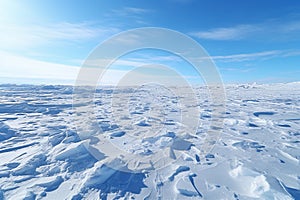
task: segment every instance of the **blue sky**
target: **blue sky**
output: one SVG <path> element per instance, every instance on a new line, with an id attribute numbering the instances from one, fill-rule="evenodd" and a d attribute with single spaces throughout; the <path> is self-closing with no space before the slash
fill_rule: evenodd
<path id="1" fill-rule="evenodd" d="M 216 64 L 225 83 L 235 83 L 256 82 L 263 83 L 300 81 L 300 1 L 292 0 L 280 1 L 256 0 L 246 1 L 230 0 L 226 1 L 220 0 L 209 1 L 183 0 L 147 1 L 136 0 L 126 1 L 96 1 L 46 0 L 42 1 L 34 0 L 1 0 L 0 5 L 0 52 L 1 56 L 0 65 L 0 82 L 24 83 L 72 83 L 76 77 L 78 70 L 82 63 L 96 46 L 113 35 L 133 28 L 146 27 L 160 27 L 172 29 L 183 33 L 191 37 L 204 47 Z M 153 62 L 171 66 L 187 77 L 192 77 L 193 72 L 185 62 L 166 52 L 152 51 L 142 51 L 120 58 L 120 62 L 115 64 L 114 73 L 106 78 L 111 79 L 122 76 L 127 70 L 146 62 Z"/>

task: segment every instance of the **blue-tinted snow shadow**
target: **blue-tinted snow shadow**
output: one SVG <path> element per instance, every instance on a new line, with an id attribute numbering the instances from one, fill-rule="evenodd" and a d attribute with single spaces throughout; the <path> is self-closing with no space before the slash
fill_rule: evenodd
<path id="1" fill-rule="evenodd" d="M 124 197 L 126 193 L 139 194 L 143 188 L 147 187 L 143 181 L 146 177 L 145 173 L 134 173 L 127 169 L 122 171 L 111 168 L 106 165 L 102 165 L 101 167 L 97 169 L 94 173 L 87 181 L 82 192 L 83 194 L 92 189 L 97 189 L 101 192 L 99 194 L 101 199 L 106 200 L 109 193 L 116 193 L 119 198 Z M 79 194 L 75 196 L 74 195 L 73 199 L 81 199 L 83 195 Z"/>

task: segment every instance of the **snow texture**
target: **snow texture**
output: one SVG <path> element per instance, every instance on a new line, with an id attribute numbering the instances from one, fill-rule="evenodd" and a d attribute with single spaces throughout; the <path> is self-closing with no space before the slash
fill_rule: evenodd
<path id="1" fill-rule="evenodd" d="M 66 86 L 0 85 L 0 199 L 73 199 L 230 199 L 234 200 L 241 199 L 274 199 L 279 200 L 300 199 L 300 83 L 286 83 L 288 84 L 240 85 L 226 85 L 227 100 L 225 117 L 220 139 L 216 141 L 212 151 L 204 155 L 200 148 L 208 131 L 214 107 L 210 102 L 205 87 L 200 86 L 195 88 L 199 104 L 181 105 L 179 100 L 186 97 L 177 97 L 170 93 L 153 90 L 136 91 L 125 87 L 117 90 L 107 87 L 97 89 L 94 101 L 96 110 L 97 123 L 92 126 L 102 128 L 102 138 L 93 137 L 93 127 L 86 126 L 86 138 L 79 135 L 74 122 L 72 106 L 83 107 L 85 105 L 72 105 L 72 87 Z M 156 168 L 150 163 L 135 163 L 137 168 L 141 167 L 143 170 L 135 171 L 128 160 L 122 160 L 122 157 L 112 158 L 105 152 L 88 146 L 101 142 L 103 138 L 134 156 L 149 157 L 157 152 L 168 149 L 165 155 L 173 161 L 161 168 Z M 183 114 L 184 106 L 198 107 L 200 110 L 197 134 L 181 133 L 181 127 L 188 126 L 182 123 L 180 118 Z M 120 101 L 111 103 L 111 95 L 116 95 Z M 122 102 L 123 98 L 129 97 L 129 101 Z"/>

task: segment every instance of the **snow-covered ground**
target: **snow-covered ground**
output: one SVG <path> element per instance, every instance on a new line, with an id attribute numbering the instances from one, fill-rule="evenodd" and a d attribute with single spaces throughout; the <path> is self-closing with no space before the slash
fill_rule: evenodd
<path id="1" fill-rule="evenodd" d="M 122 88 L 117 90 L 107 87 L 96 90 L 95 103 L 97 122 L 94 126 L 102 129 L 101 133 L 93 133 L 93 128 L 87 122 L 86 137 L 78 133 L 76 123 L 85 123 L 76 121 L 72 97 L 73 87 L 67 86 L 0 85 L 0 199 L 139 199 L 300 199 L 300 83 L 286 83 L 288 84 L 256 85 L 226 85 L 226 110 L 223 127 L 219 128 L 221 136 L 216 142 L 212 151 L 203 153 L 203 148 L 212 118 L 214 107 L 210 102 L 205 87 L 194 87 L 199 104 L 181 105 L 182 99 L 190 97 L 176 97 L 170 90 L 153 87 L 141 88 L 137 90 Z M 183 123 L 182 117 L 189 114 L 182 111 L 190 108 L 199 110 L 197 129 L 195 134 L 189 133 L 190 124 Z M 136 158 L 145 159 L 141 163 L 132 163 L 129 158 L 108 156 L 110 150 L 107 144 L 115 146 L 112 150 L 121 150 Z M 148 159 L 160 162 L 159 158 L 151 155 L 165 155 L 164 163 L 157 164 Z M 99 148 L 91 149 L 90 144 L 100 144 Z M 82 107 L 84 112 L 84 105 L 76 104 L 74 107 Z"/>

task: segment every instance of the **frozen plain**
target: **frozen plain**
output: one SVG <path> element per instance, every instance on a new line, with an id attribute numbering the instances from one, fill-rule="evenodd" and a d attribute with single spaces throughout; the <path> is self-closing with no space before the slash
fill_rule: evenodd
<path id="1" fill-rule="evenodd" d="M 85 146 L 92 139 L 79 137 L 74 122 L 72 104 L 73 87 L 67 86 L 0 85 L 0 199 L 168 199 L 279 199 L 300 199 L 300 83 L 285 83 L 287 84 L 241 85 L 226 85 L 226 111 L 220 139 L 216 141 L 213 151 L 201 156 L 201 148 L 210 123 L 213 107 L 210 103 L 204 87 L 195 87 L 199 104 L 186 106 L 199 106 L 199 126 L 195 137 L 183 132 L 178 136 L 178 127 L 183 126 L 180 122 L 181 111 L 180 98 L 160 88 L 150 87 L 143 88 L 138 91 L 126 88 L 115 91 L 108 87 L 96 90 L 95 103 L 97 110 L 97 125 L 103 130 L 102 134 L 115 145 L 134 155 L 148 156 L 168 146 L 181 152 L 180 158 L 170 151 L 169 155 L 174 161 L 161 168 L 150 167 L 140 171 L 119 170 L 109 166 L 111 162 L 103 152 L 103 159 L 96 159 Z M 115 93 L 119 98 L 129 97 L 129 101 L 111 103 L 111 96 Z M 92 127 L 87 127 L 86 132 L 93 132 Z M 122 103 L 128 104 L 125 108 Z M 115 107 L 113 112 L 111 105 Z"/>

